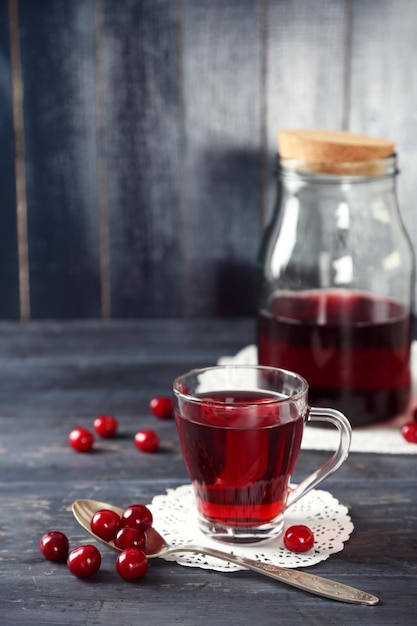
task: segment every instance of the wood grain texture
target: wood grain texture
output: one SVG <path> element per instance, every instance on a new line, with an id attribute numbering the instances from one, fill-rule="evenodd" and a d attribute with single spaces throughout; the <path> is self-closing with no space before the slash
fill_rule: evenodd
<path id="1" fill-rule="evenodd" d="M 102 344 L 102 329 L 96 322 L 73 322 L 63 325 L 58 323 L 45 325 L 31 321 L 22 333 L 18 326 L 4 323 L 0 326 L 0 367 L 3 375 L 0 381 L 0 414 L 9 417 L 20 415 L 35 418 L 48 414 L 58 419 L 64 418 L 69 412 L 75 417 L 84 417 L 105 411 L 126 414 L 139 410 L 146 411 L 150 397 L 169 394 L 172 378 L 192 367 L 213 365 L 222 354 L 234 354 L 240 347 L 255 342 L 255 325 L 245 320 L 234 320 L 234 333 L 219 320 L 214 320 L 207 335 L 207 321 L 194 319 L 180 326 L 175 319 L 154 319 L 140 325 L 135 321 L 114 321 L 106 326 L 106 342 Z M 120 385 L 123 379 L 129 388 Z"/>
<path id="2" fill-rule="evenodd" d="M 350 125 L 351 129 L 360 132 L 365 130 L 371 134 L 387 137 L 395 141 L 399 160 L 400 175 L 398 181 L 398 194 L 401 214 L 415 250 L 417 250 L 416 206 L 415 195 L 415 173 L 417 169 L 417 153 L 416 149 L 417 119 L 415 112 L 417 97 L 417 85 L 415 79 L 415 61 L 417 36 L 416 3 L 412 0 L 402 0 L 392 3 L 387 0 L 366 2 L 355 1 L 353 3 L 353 26 L 351 73 L 351 94 Z"/>
<path id="3" fill-rule="evenodd" d="M 18 7 L 19 31 L 16 36 L 20 54 L 23 92 L 24 138 L 14 136 L 10 82 L 8 1 L 0 2 L 0 114 L 1 148 L 0 279 L 3 290 L 0 318 L 19 317 L 19 283 L 17 247 L 28 246 L 27 264 L 20 262 L 21 318 L 41 319 L 246 316 L 256 311 L 254 276 L 260 235 L 274 205 L 275 181 L 273 173 L 279 127 L 313 127 L 383 135 L 397 142 L 401 175 L 398 180 L 401 213 L 415 249 L 417 245 L 414 211 L 414 172 L 417 168 L 414 63 L 417 39 L 414 0 L 342 0 L 117 0 L 10 0 L 10 6 Z M 17 178 L 27 191 L 27 232 L 16 232 L 15 146 L 24 153 L 26 171 Z"/>
<path id="4" fill-rule="evenodd" d="M 345 3 L 337 0 L 320 0 L 313 3 L 306 0 L 296 2 L 267 2 L 266 52 L 266 158 L 269 176 L 265 178 L 265 210 L 262 216 L 263 224 L 269 219 L 275 202 L 276 182 L 273 175 L 278 147 L 278 128 L 318 128 L 338 130 L 343 129 L 346 102 L 347 42 L 348 22 Z"/>
<path id="5" fill-rule="evenodd" d="M 342 468 L 322 486 L 347 504 L 355 529 L 343 550 L 308 571 L 364 589 L 381 597 L 381 604 L 375 607 L 347 605 L 319 598 L 249 572 L 224 573 L 181 566 L 158 559 L 152 561 L 145 579 L 131 583 L 123 582 L 115 572 L 114 554 L 102 549 L 102 567 L 96 577 L 82 581 L 70 575 L 65 565 L 44 560 L 37 545 L 43 533 L 56 528 L 68 534 L 72 548 L 91 540 L 73 518 L 70 507 L 75 498 L 93 497 L 123 507 L 134 502 L 150 502 L 154 496 L 188 482 L 178 443 L 173 420 L 157 420 L 149 413 L 147 402 L 152 393 L 165 391 L 173 376 L 200 363 L 212 363 L 219 355 L 231 353 L 247 343 L 254 326 L 251 320 L 146 320 L 136 321 L 0 324 L 0 473 L 1 523 L 0 613 L 2 626 L 98 624 L 102 625 L 127 624 L 199 626 L 232 625 L 252 626 L 261 620 L 266 625 L 368 626 L 412 623 L 417 610 L 417 570 L 416 565 L 417 501 L 415 495 L 417 468 L 414 456 L 352 454 Z M 97 440 L 95 453 L 78 454 L 67 446 L 67 434 L 77 423 L 90 428 L 97 411 L 107 410 L 114 407 L 120 424 L 119 435 L 113 440 Z M 156 454 L 139 454 L 131 439 L 140 428 L 153 428 L 161 437 L 161 451 Z M 328 453 L 302 451 L 294 478 L 296 482 L 328 458 Z M 12 371 L 20 373 L 9 391 Z M 108 390 L 111 371 L 114 377 Z M 112 395 L 117 401 L 109 405 Z"/>
<path id="6" fill-rule="evenodd" d="M 100 40 L 104 80 L 103 92 L 104 138 L 106 147 L 109 230 L 110 297 L 111 314 L 115 317 L 178 316 L 183 313 L 182 290 L 182 258 L 181 241 L 183 228 L 181 212 L 181 170 L 182 148 L 180 61 L 178 54 L 179 23 L 176 2 L 164 0 L 138 2 L 127 0 L 115 3 L 111 0 L 104 0 L 99 4 L 102 10 Z"/>
<path id="7" fill-rule="evenodd" d="M 184 93 L 186 138 L 184 176 L 184 219 L 185 273 L 188 286 L 186 309 L 188 315 L 224 315 L 253 313 L 254 307 L 254 270 L 260 231 L 259 227 L 261 164 L 261 96 L 263 88 L 261 69 L 261 18 L 259 4 L 249 1 L 184 2 Z"/>
<path id="8" fill-rule="evenodd" d="M 345 3 L 338 0 L 320 0 L 313 3 L 306 0 L 294 2 L 268 2 L 268 55 L 267 65 L 268 85 L 268 148 L 273 155 L 277 152 L 277 128 L 320 128 L 332 130 L 342 130 L 345 101 L 345 74 L 347 70 L 347 49 L 346 45 L 348 24 Z"/>
<path id="9" fill-rule="evenodd" d="M 7 2 L 0 2 L 0 135 L 1 139 L 0 160 L 0 281 L 2 296 L 0 300 L 0 318 L 19 319 L 18 263 L 17 246 L 16 188 L 14 159 L 15 155 L 12 102 L 9 27 L 9 16 Z"/>
<path id="10" fill-rule="evenodd" d="M 72 2 L 43 0 L 40 7 L 30 0 L 20 0 L 19 10 L 22 74 L 25 92 L 24 110 L 30 286 L 32 318 L 71 318 L 100 316 L 100 289 L 97 202 L 97 187 L 94 49 L 94 36 L 92 3 L 78 0 Z"/>

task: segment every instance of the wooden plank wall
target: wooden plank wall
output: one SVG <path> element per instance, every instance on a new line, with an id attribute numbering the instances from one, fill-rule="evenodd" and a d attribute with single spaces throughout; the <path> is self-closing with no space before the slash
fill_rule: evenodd
<path id="1" fill-rule="evenodd" d="M 6 319 L 49 319 L 252 315 L 255 308 L 253 281 L 258 242 L 270 208 L 278 126 L 304 126 L 351 130 L 390 137 L 397 142 L 401 171 L 398 185 L 402 216 L 416 248 L 415 194 L 417 163 L 417 84 L 414 67 L 417 50 L 417 0 L 152 0 L 0 0 L 0 278 L 1 284 L 0 317 Z"/>
<path id="2" fill-rule="evenodd" d="M 14 138 L 12 108 L 10 64 L 10 46 L 8 34 L 8 17 L 6 4 L 0 1 L 0 200 L 1 204 L 0 211 L 0 287 L 2 295 L 0 299 L 0 315 L 5 318 L 16 319 L 19 315 L 19 282 L 17 244 L 17 215 L 15 185 Z"/>

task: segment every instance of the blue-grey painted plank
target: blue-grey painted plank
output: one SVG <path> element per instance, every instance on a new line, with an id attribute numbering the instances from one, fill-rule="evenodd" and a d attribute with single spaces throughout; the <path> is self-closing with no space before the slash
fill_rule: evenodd
<path id="1" fill-rule="evenodd" d="M 266 144 L 268 166 L 267 197 L 265 216 L 270 216 L 275 194 L 276 179 L 273 174 L 278 147 L 278 128 L 319 128 L 339 130 L 345 129 L 348 101 L 347 87 L 349 74 L 349 16 L 346 8 L 350 3 L 339 0 L 298 0 L 294 2 L 281 2 L 274 0 L 267 3 L 267 25 L 266 29 L 267 51 L 266 74 L 267 89 L 266 124 Z"/>
<path id="2" fill-rule="evenodd" d="M 22 70 L 24 85 L 24 114 L 26 161 L 30 294 L 31 317 L 36 318 L 100 317 L 99 230 L 97 200 L 97 162 L 96 142 L 94 16 L 93 0 L 43 0 L 39 2 L 20 0 L 19 11 Z"/>
<path id="3" fill-rule="evenodd" d="M 186 145 L 184 173 L 184 251 L 187 284 L 186 311 L 190 316 L 215 315 L 245 315 L 253 313 L 255 297 L 253 280 L 259 238 L 260 208 L 262 90 L 261 3 L 250 0 L 200 0 L 183 3 L 185 134 Z"/>
<path id="4" fill-rule="evenodd" d="M 0 288 L 1 292 L 0 305 L 0 317 L 4 319 L 17 319 L 19 315 L 19 292 L 17 240 L 16 198 L 14 155 L 14 144 L 12 104 L 9 30 L 9 19 L 7 3 L 1 1 L 0 6 L 0 135 L 1 139 L 0 160 Z"/>
<path id="5" fill-rule="evenodd" d="M 254 321 L 243 318 L 225 324 L 223 320 L 207 320 L 203 319 L 181 320 L 165 319 L 58 322 L 31 322 L 23 327 L 11 322 L 0 323 L 0 416 L 12 417 L 25 414 L 33 419 L 47 414 L 63 420 L 70 415 L 92 415 L 106 411 L 120 415 L 137 411 L 147 411 L 150 399 L 157 395 L 169 395 L 172 381 L 179 374 L 195 367 L 214 365 L 221 355 L 233 355 L 242 347 L 253 342 L 255 335 Z M 121 380 L 130 382 L 131 389 L 121 388 Z M 103 343 L 103 332 L 107 339 Z"/>
<path id="6" fill-rule="evenodd" d="M 352 130 L 390 138 L 396 143 L 400 173 L 398 180 L 398 195 L 401 215 L 415 250 L 417 250 L 416 205 L 416 187 L 417 153 L 416 148 L 417 126 L 416 106 L 417 98 L 417 83 L 415 79 L 415 60 L 417 52 L 417 6 L 414 0 L 398 0 L 394 3 L 387 0 L 369 0 L 365 2 L 354 0 L 352 14 L 353 29 L 351 71 L 351 102 L 350 125 Z M 415 308 L 417 311 L 417 281 Z"/>
<path id="7" fill-rule="evenodd" d="M 325 481 L 325 489 L 348 505 L 354 531 L 339 553 L 305 570 L 379 595 L 382 603 L 374 608 L 334 602 L 309 594 L 247 571 L 224 573 L 152 558 L 145 578 L 127 583 L 115 571 L 115 553 L 98 544 L 103 559 L 99 573 L 84 582 L 69 573 L 65 563 L 46 561 L 39 551 L 39 538 L 50 529 L 67 533 L 71 549 L 93 540 L 77 523 L 70 510 L 75 499 L 91 497 L 123 507 L 134 502 L 150 503 L 153 497 L 188 482 L 173 420 L 158 420 L 150 414 L 145 397 L 166 388 L 167 375 L 172 376 L 185 361 L 195 364 L 196 347 L 207 362 L 214 352 L 209 338 L 214 337 L 220 355 L 245 340 L 249 327 L 234 321 L 172 320 L 124 322 L 33 323 L 24 325 L 8 323 L 0 324 L 0 355 L 12 352 L 24 369 L 16 381 L 9 414 L 0 411 L 0 476 L 1 526 L 0 613 L 2 626 L 98 624 L 105 626 L 128 624 L 199 626 L 251 626 L 261 621 L 266 625 L 292 626 L 377 625 L 410 624 L 417 612 L 416 571 L 417 502 L 416 496 L 417 466 L 414 456 L 352 453 L 342 469 Z M 154 371 L 152 386 L 148 387 L 146 359 L 135 377 L 129 368 L 113 378 L 113 393 L 126 399 L 118 414 L 120 434 L 112 440 L 96 440 L 95 452 L 79 455 L 67 445 L 68 432 L 77 424 L 91 428 L 96 412 L 109 411 L 107 386 L 100 383 L 99 367 L 86 396 L 77 392 L 83 391 L 82 369 L 86 362 L 89 370 L 92 356 L 107 355 L 107 371 L 117 371 L 120 357 L 137 368 L 133 346 L 151 355 L 159 351 L 159 368 Z M 154 429 L 160 436 L 161 450 L 154 454 L 140 453 L 133 444 L 133 435 L 142 428 Z M 303 450 L 294 474 L 295 482 L 311 472 L 329 456 L 326 452 Z M 66 383 L 68 355 L 79 365 L 79 381 L 74 387 Z M 8 391 L 3 380 L 9 376 L 9 359 L 0 359 L 0 391 Z M 55 414 L 46 389 L 54 390 L 60 412 Z M 171 359 L 179 347 L 184 362 L 180 364 Z M 41 350 L 50 367 L 42 368 Z M 30 412 L 31 405 L 38 405 L 35 413 Z M 253 547 L 254 556 L 262 549 Z"/>
<path id="8" fill-rule="evenodd" d="M 277 153 L 277 130 L 281 127 L 307 127 L 326 128 L 338 130 L 343 127 L 345 115 L 346 93 L 346 74 L 349 70 L 349 61 L 347 53 L 349 27 L 346 3 L 339 0 L 298 0 L 294 2 L 281 2 L 273 1 L 268 4 L 268 16 L 267 37 L 268 41 L 267 74 L 268 103 L 267 108 L 268 136 L 268 148 L 273 155 Z"/>
<path id="9" fill-rule="evenodd" d="M 179 31 L 177 3 L 170 0 L 122 0 L 116 3 L 112 0 L 102 0 L 101 6 L 102 11 L 99 50 L 102 62 L 103 78 L 104 141 L 106 146 L 106 173 L 108 185 L 110 292 L 112 317 L 177 316 L 183 313 L 182 292 L 182 264 L 181 167 L 183 152 L 181 133 L 182 116 L 181 101 L 180 61 L 178 55 L 178 41 Z M 186 284 L 186 290 L 193 289 L 192 285 Z"/>

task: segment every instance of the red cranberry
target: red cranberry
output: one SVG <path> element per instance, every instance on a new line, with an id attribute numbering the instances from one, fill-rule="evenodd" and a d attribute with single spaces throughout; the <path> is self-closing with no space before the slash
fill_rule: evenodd
<path id="1" fill-rule="evenodd" d="M 134 527 L 126 526 L 119 529 L 116 534 L 114 541 L 115 546 L 122 550 L 129 548 L 136 548 L 144 550 L 146 545 L 146 537 L 144 531 Z"/>
<path id="2" fill-rule="evenodd" d="M 152 526 L 153 521 L 153 517 L 151 512 L 145 505 L 141 504 L 133 504 L 125 509 L 122 514 L 121 519 L 121 525 L 122 527 L 126 526 L 138 529 L 143 531 Z"/>
<path id="3" fill-rule="evenodd" d="M 59 531 L 50 531 L 43 535 L 40 540 L 39 547 L 44 557 L 52 561 L 57 561 L 64 560 L 68 557 L 69 541 L 65 534 Z"/>
<path id="4" fill-rule="evenodd" d="M 94 514 L 91 520 L 90 525 L 93 532 L 99 537 L 105 541 L 109 541 L 113 540 L 119 527 L 121 519 L 119 514 L 109 509 L 101 509 Z"/>
<path id="5" fill-rule="evenodd" d="M 135 548 L 128 548 L 119 554 L 116 561 L 116 568 L 119 575 L 126 580 L 132 580 L 144 576 L 148 568 L 148 559 L 142 550 Z"/>
<path id="6" fill-rule="evenodd" d="M 413 411 L 413 420 L 416 421 L 417 421 L 417 406 Z"/>
<path id="7" fill-rule="evenodd" d="M 111 415 L 99 415 L 94 421 L 93 426 L 95 431 L 97 435 L 103 438 L 110 438 L 114 437 L 118 429 L 118 422 L 116 418 Z"/>
<path id="8" fill-rule="evenodd" d="M 417 421 L 412 421 L 414 422 L 409 422 L 405 424 L 401 427 L 401 433 L 404 438 L 405 439 L 410 443 L 417 443 Z"/>
<path id="9" fill-rule="evenodd" d="M 69 435 L 68 440 L 70 446 L 74 449 L 79 452 L 88 452 L 92 449 L 94 442 L 94 438 L 91 432 L 84 428 L 79 427 L 72 430 Z"/>
<path id="10" fill-rule="evenodd" d="M 304 525 L 294 525 L 287 529 L 284 535 L 284 544 L 287 549 L 293 552 L 305 552 L 311 549 L 314 544 L 314 536 L 310 528 Z"/>
<path id="11" fill-rule="evenodd" d="M 67 565 L 70 572 L 75 576 L 82 578 L 86 578 L 92 576 L 99 570 L 101 563 L 101 555 L 98 549 L 93 544 L 85 544 L 71 551 L 68 556 Z"/>
<path id="12" fill-rule="evenodd" d="M 142 430 L 135 434 L 134 441 L 135 445 L 139 450 L 152 453 L 159 449 L 159 438 L 157 434 L 153 431 L 149 430 Z"/>
<path id="13" fill-rule="evenodd" d="M 150 409 L 153 414 L 157 417 L 163 419 L 172 417 L 173 411 L 173 401 L 171 397 L 167 396 L 159 396 L 153 398 L 150 402 Z"/>

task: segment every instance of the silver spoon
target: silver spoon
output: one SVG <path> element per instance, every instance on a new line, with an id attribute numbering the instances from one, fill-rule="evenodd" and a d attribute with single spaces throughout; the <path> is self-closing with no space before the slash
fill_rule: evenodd
<path id="1" fill-rule="evenodd" d="M 188 545 L 169 546 L 161 535 L 153 527 L 146 530 L 146 555 L 150 558 L 176 553 L 190 552 L 204 554 L 233 563 L 280 581 L 292 586 L 320 596 L 344 602 L 356 604 L 374 605 L 379 602 L 379 598 L 368 593 L 340 583 L 298 570 L 285 568 L 275 565 L 260 562 L 233 554 L 226 553 L 213 548 Z M 82 527 L 92 535 L 100 542 L 115 550 L 119 550 L 112 541 L 108 542 L 101 539 L 91 529 L 90 521 L 94 513 L 102 509 L 110 509 L 121 515 L 123 510 L 110 504 L 90 499 L 75 500 L 72 506 L 73 514 Z"/>

